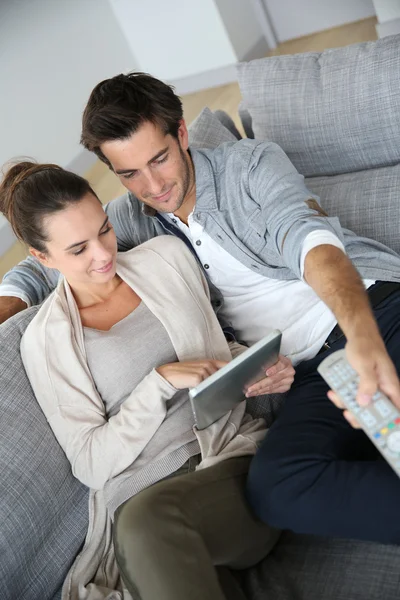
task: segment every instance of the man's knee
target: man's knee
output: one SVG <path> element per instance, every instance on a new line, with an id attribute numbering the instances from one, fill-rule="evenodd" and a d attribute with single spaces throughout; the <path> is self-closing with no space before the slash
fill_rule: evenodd
<path id="1" fill-rule="evenodd" d="M 312 494 L 313 484 L 324 467 L 323 461 L 308 460 L 300 461 L 295 458 L 280 461 L 272 457 L 257 455 L 250 466 L 247 484 L 247 497 L 253 511 L 259 519 L 273 527 L 281 529 L 296 529 L 296 523 L 299 518 L 310 518 L 308 514 L 312 506 L 312 502 L 309 502 L 308 495 Z"/>
<path id="2" fill-rule="evenodd" d="M 274 504 L 273 498 L 276 496 L 276 466 L 267 457 L 263 457 L 256 455 L 251 464 L 248 475 L 247 484 L 247 498 L 253 511 L 258 518 L 271 526 L 275 526 L 271 519 L 271 503 Z"/>

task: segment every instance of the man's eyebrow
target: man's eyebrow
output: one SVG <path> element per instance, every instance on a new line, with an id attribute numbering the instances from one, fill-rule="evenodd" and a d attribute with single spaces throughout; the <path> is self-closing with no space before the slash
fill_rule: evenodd
<path id="1" fill-rule="evenodd" d="M 169 147 L 166 147 L 160 151 L 149 160 L 148 163 L 149 164 L 153 162 L 159 158 L 168 151 Z M 135 169 L 118 169 L 114 171 L 116 172 L 114 173 L 121 175 L 134 172 L 137 170 Z"/>
<path id="2" fill-rule="evenodd" d="M 67 251 L 71 249 L 79 246 L 85 243 L 87 243 L 88 240 L 84 240 L 84 241 L 79 242 L 71 244 L 71 245 L 64 249 Z M 99 234 L 108 222 L 108 215 L 99 230 Z"/>

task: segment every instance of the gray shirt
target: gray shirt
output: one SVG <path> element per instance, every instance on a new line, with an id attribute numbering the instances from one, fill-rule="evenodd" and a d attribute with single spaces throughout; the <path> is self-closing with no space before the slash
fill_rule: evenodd
<path id="1" fill-rule="evenodd" d="M 155 368 L 164 364 L 179 361 L 166 330 L 142 301 L 137 308 L 125 318 L 118 322 L 108 331 L 101 331 L 91 328 L 84 328 L 85 348 L 90 371 L 99 393 L 104 403 L 106 412 L 108 418 L 118 413 L 121 405 L 143 378 Z M 166 418 L 138 458 L 124 471 L 107 482 L 104 489 L 105 500 L 112 515 L 118 506 L 143 489 L 171 474 L 184 464 L 188 458 L 200 452 L 199 444 L 193 431 L 194 419 L 187 391 L 182 389 L 168 401 Z"/>
<path id="2" fill-rule="evenodd" d="M 400 281 L 400 256 L 379 242 L 360 237 L 341 227 L 338 218 L 324 216 L 314 207 L 310 208 L 307 203 L 308 199 L 320 200 L 305 187 L 304 177 L 299 174 L 281 148 L 273 143 L 247 139 L 223 144 L 214 149 L 191 150 L 196 179 L 196 204 L 193 217 L 215 241 L 240 262 L 255 272 L 272 279 L 283 280 L 301 279 L 300 261 L 303 242 L 310 232 L 323 229 L 332 232 L 344 243 L 347 254 L 364 279 Z M 128 193 L 110 203 L 106 210 L 114 226 L 120 251 L 125 251 L 159 234 L 170 234 L 185 238 L 168 215 L 162 215 L 141 204 L 132 194 Z M 28 258 L 6 275 L 0 289 L 0 295 L 16 295 L 24 299 L 29 305 L 41 303 L 57 284 L 58 274 L 44 267 L 33 258 Z M 214 289 L 213 298 L 216 309 L 223 300 Z"/>

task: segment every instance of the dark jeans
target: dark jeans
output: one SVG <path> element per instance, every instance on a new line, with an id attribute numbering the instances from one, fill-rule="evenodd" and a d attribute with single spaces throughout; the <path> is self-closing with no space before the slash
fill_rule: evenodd
<path id="1" fill-rule="evenodd" d="M 276 527 L 302 533 L 360 539 L 400 545 L 400 479 L 380 455 L 363 431 L 351 428 L 338 409 L 327 398 L 328 387 L 315 369 L 328 354 L 343 347 L 345 342 L 344 337 L 333 345 L 332 349 L 298 365 L 294 382 L 281 413 L 270 429 L 264 442 L 251 464 L 247 485 L 247 495 L 253 510 L 265 522 Z M 386 346 L 398 372 L 400 372 L 400 292 L 395 292 L 374 310 Z"/>
<path id="2" fill-rule="evenodd" d="M 117 561 L 124 582 L 134 599 L 150 600 L 244 600 L 244 594 L 227 568 L 242 569 L 254 565 L 264 558 L 277 542 L 280 533 L 255 518 L 245 500 L 245 486 L 250 460 L 249 456 L 230 459 L 205 469 L 189 472 L 165 479 L 134 496 L 118 509 L 115 516 L 114 543 Z"/>

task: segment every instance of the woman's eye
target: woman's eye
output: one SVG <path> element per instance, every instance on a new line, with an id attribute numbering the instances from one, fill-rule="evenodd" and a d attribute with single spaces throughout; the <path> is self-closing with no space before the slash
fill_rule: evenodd
<path id="1" fill-rule="evenodd" d="M 72 253 L 74 254 L 72 255 L 77 256 L 83 253 L 86 248 L 87 247 L 84 247 L 79 250 L 75 252 Z"/>
<path id="2" fill-rule="evenodd" d="M 112 227 L 110 226 L 108 226 L 107 229 L 106 229 L 100 233 L 100 235 L 104 235 L 111 231 Z"/>

